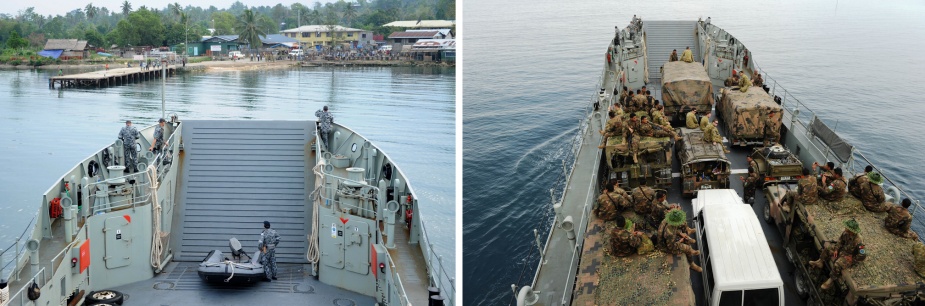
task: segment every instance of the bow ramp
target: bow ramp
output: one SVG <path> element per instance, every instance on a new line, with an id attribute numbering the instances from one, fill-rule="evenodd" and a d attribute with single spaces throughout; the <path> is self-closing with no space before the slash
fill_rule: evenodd
<path id="1" fill-rule="evenodd" d="M 660 67 L 669 60 L 672 50 L 677 49 L 679 57 L 689 45 L 693 53 L 695 62 L 700 62 L 701 60 L 699 43 L 696 34 L 696 21 L 654 21 L 643 20 L 643 31 L 645 32 L 647 60 L 649 75 L 649 84 L 657 84 L 660 88 L 661 79 Z M 653 95 L 660 98 L 660 91 L 657 96 L 653 90 Z"/>
<path id="2" fill-rule="evenodd" d="M 186 121 L 183 130 L 182 178 L 177 209 L 180 222 L 176 222 L 173 232 L 180 233 L 175 259 L 181 261 L 201 261 L 212 249 L 228 250 L 228 239 L 235 236 L 249 253 L 255 251 L 264 220 L 269 221 L 282 238 L 276 253 L 277 261 L 283 263 L 307 263 L 306 255 L 311 213 L 308 186 L 313 186 L 313 177 L 309 174 L 314 163 L 310 144 L 315 128 L 312 121 Z"/>

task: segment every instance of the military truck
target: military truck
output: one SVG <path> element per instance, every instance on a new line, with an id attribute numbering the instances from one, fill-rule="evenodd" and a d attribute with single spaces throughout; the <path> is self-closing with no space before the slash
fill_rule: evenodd
<path id="1" fill-rule="evenodd" d="M 605 222 L 592 213 L 583 245 L 575 285 L 572 292 L 571 305 L 576 306 L 620 305 L 696 305 L 695 296 L 692 287 L 689 263 L 684 255 L 673 255 L 657 250 L 643 255 L 635 254 L 625 257 L 617 257 L 610 254 L 610 233 L 616 226 L 616 222 Z M 644 222 L 632 212 L 624 212 L 624 216 L 638 224 Z"/>
<path id="2" fill-rule="evenodd" d="M 678 122 L 685 121 L 687 112 L 694 107 L 700 112 L 710 112 L 715 102 L 711 81 L 703 65 L 697 62 L 691 63 L 676 61 L 674 62 L 667 62 L 661 67 L 662 77 L 662 100 L 666 117 L 673 121 Z"/>
<path id="3" fill-rule="evenodd" d="M 750 86 L 746 92 L 741 92 L 738 87 L 726 87 L 721 90 L 722 96 L 717 106 L 717 113 L 723 121 L 731 145 L 745 146 L 761 144 L 765 141 L 765 122 L 770 113 L 774 113 L 774 128 L 780 131 L 782 108 L 763 89 Z"/>
<path id="4" fill-rule="evenodd" d="M 785 182 L 797 182 L 802 176 L 802 162 L 788 150 L 780 145 L 775 145 L 768 147 L 763 147 L 755 148 L 751 155 L 753 159 L 757 164 L 759 174 L 764 176 L 764 184 L 773 184 Z"/>
<path id="5" fill-rule="evenodd" d="M 633 159 L 634 150 L 624 134 L 618 136 L 608 137 L 603 140 L 604 157 L 609 169 L 608 181 L 610 184 L 619 183 L 622 188 L 627 189 L 638 186 L 638 178 L 645 178 L 649 186 L 654 186 L 667 189 L 671 183 L 671 137 L 634 137 L 632 141 L 637 141 L 637 148 Z"/>
<path id="6" fill-rule="evenodd" d="M 765 186 L 764 191 L 767 201 L 763 214 L 766 221 L 773 224 L 781 234 L 786 255 L 796 268 L 794 273 L 796 290 L 800 296 L 817 305 L 853 305 L 860 303 L 867 305 L 907 305 L 922 302 L 925 298 L 925 279 L 914 271 L 912 250 L 915 241 L 898 237 L 887 231 L 882 224 L 886 213 L 875 213 L 865 210 L 859 199 L 847 194 L 841 201 L 831 202 L 820 199 L 813 206 L 797 202 L 790 205 L 790 212 L 782 210 L 782 202 L 788 191 L 797 191 L 797 183 L 782 180 Z M 813 269 L 807 262 L 817 259 L 824 245 L 836 242 L 844 228 L 843 221 L 852 217 L 860 224 L 862 241 L 865 245 L 866 259 L 843 272 L 843 277 L 835 281 L 835 286 L 824 291 L 819 287 L 830 276 L 831 261 L 826 260 L 824 269 Z"/>
<path id="7" fill-rule="evenodd" d="M 721 144 L 708 143 L 703 141 L 703 132 L 699 129 L 689 129 L 682 127 L 675 130 L 683 138 L 675 143 L 675 150 L 681 165 L 682 189 L 682 195 L 694 197 L 699 189 L 724 189 L 729 188 L 729 178 L 731 166 L 724 152 Z"/>

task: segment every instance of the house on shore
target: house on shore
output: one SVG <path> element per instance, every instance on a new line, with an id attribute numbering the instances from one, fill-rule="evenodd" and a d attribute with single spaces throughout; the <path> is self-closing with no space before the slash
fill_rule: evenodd
<path id="1" fill-rule="evenodd" d="M 60 58 L 65 60 L 70 59 L 83 59 L 89 57 L 89 51 L 87 41 L 75 39 L 49 39 L 42 51 L 39 52 L 39 55 L 56 59 Z"/>
<path id="2" fill-rule="evenodd" d="M 327 47 L 334 46 L 339 46 L 343 44 L 348 44 L 354 48 L 362 48 L 371 45 L 375 45 L 375 41 L 373 37 L 373 32 L 365 30 L 345 27 L 338 25 L 334 26 L 324 25 L 304 25 L 300 27 L 281 31 L 282 35 L 296 40 L 305 48 L 315 48 L 319 46 Z"/>

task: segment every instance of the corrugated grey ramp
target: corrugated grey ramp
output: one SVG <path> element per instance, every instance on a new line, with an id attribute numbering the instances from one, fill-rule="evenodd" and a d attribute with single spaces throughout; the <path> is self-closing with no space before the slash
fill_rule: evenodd
<path id="1" fill-rule="evenodd" d="M 649 73 L 649 84 L 655 84 L 660 89 L 661 81 L 660 67 L 669 60 L 672 50 L 677 49 L 679 57 L 683 52 L 686 47 L 690 46 L 694 55 L 694 61 L 701 62 L 700 48 L 695 31 L 696 29 L 696 21 L 649 21 L 643 20 L 643 29 L 646 36 L 647 58 Z M 660 90 L 657 92 L 652 92 L 659 100 L 661 96 Z"/>
<path id="2" fill-rule="evenodd" d="M 255 252 L 264 219 L 269 221 L 282 237 L 276 252 L 278 262 L 305 263 L 306 241 L 310 219 L 307 198 L 310 192 L 306 190 L 306 144 L 315 132 L 311 121 L 184 121 L 183 136 L 184 149 L 181 194 L 182 208 L 181 215 L 182 233 L 178 251 L 175 257 L 177 261 L 201 261 L 213 248 L 228 252 L 228 239 L 236 236 L 249 254 Z"/>

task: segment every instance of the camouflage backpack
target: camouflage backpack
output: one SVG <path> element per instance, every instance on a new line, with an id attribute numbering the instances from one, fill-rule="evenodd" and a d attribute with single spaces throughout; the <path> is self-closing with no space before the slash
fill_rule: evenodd
<path id="1" fill-rule="evenodd" d="M 921 242 L 916 242 L 913 246 L 913 251 L 914 269 L 920 276 L 925 277 L 925 245 Z"/>

